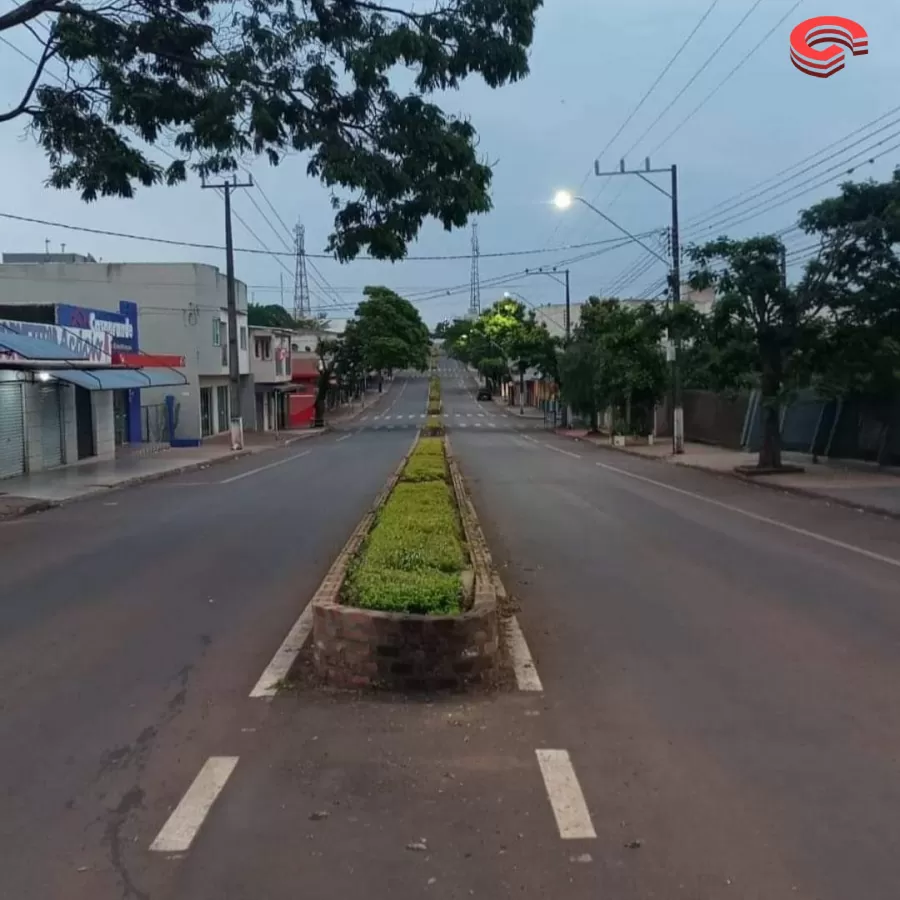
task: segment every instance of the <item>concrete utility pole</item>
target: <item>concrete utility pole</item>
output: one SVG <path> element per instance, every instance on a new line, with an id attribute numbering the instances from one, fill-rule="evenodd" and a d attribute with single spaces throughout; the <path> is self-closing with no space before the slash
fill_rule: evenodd
<path id="1" fill-rule="evenodd" d="M 244 445 L 241 400 L 238 333 L 231 209 L 231 192 L 236 189 L 253 187 L 252 177 L 248 182 L 238 182 L 234 175 L 231 181 L 226 180 L 221 184 L 202 184 L 203 189 L 223 190 L 225 209 L 226 264 L 228 351 L 230 388 L 230 419 L 231 441 L 233 450 L 242 450 Z"/>
<path id="2" fill-rule="evenodd" d="M 620 167 L 618 171 L 604 172 L 600 170 L 599 161 L 595 161 L 595 176 L 602 177 L 629 175 L 636 176 L 670 199 L 672 222 L 671 228 L 672 248 L 670 283 L 672 301 L 674 314 L 680 301 L 681 282 L 678 185 L 677 165 L 656 169 L 651 168 L 650 159 L 646 157 L 644 170 L 626 170 L 624 159 L 620 163 Z M 667 356 L 672 364 L 673 446 L 673 454 L 680 454 L 684 453 L 684 429 L 683 398 L 679 364 L 680 350 L 680 336 L 674 326 L 671 330 Z M 646 176 L 663 173 L 671 175 L 671 190 L 667 191 Z M 655 252 L 629 234 L 634 239 L 653 255 L 659 257 Z M 611 222 L 606 215 L 591 207 L 596 212 Z M 616 224 L 612 222 L 620 231 L 626 231 Z M 585 205 L 591 206 L 585 200 Z"/>

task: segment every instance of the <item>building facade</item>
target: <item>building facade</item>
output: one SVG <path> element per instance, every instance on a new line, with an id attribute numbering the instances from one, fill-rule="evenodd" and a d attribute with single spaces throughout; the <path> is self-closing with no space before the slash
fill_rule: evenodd
<path id="1" fill-rule="evenodd" d="M 0 319 L 0 479 L 31 474 L 91 458 L 105 459 L 116 455 L 116 398 L 124 403 L 143 386 L 179 385 L 185 383 L 173 357 L 151 357 L 115 350 L 111 328 L 78 327 L 90 323 L 91 311 L 73 307 L 62 310 L 54 306 L 6 307 L 3 312 L 20 310 L 25 319 Z M 58 324 L 58 320 L 68 318 L 75 324 L 66 326 Z"/>
<path id="2" fill-rule="evenodd" d="M 98 263 L 85 256 L 58 262 L 38 254 L 6 256 L 0 268 L 0 306 L 58 306 L 61 310 L 74 307 L 85 311 L 92 329 L 109 333 L 123 352 L 183 358 L 184 385 L 139 387 L 130 397 L 120 395 L 115 414 L 118 435 L 134 442 L 140 429 L 141 440 L 154 440 L 163 426 L 167 402 L 173 406 L 174 442 L 185 445 L 198 444 L 203 438 L 229 431 L 230 417 L 226 279 L 215 266 L 186 263 Z M 242 406 L 245 417 L 252 418 L 255 402 L 249 363 L 246 286 L 238 280 L 236 287 Z"/>

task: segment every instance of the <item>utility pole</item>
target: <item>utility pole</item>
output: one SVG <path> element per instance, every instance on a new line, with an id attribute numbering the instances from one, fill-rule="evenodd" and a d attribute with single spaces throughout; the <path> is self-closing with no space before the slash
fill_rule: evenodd
<path id="1" fill-rule="evenodd" d="M 677 325 L 677 308 L 680 301 L 681 283 L 678 184 L 677 165 L 673 164 L 671 168 L 672 234 L 672 291 L 674 316 L 672 321 L 674 334 L 669 337 L 675 342 L 672 363 L 672 376 L 674 400 L 673 419 L 673 454 L 684 454 L 684 425 L 682 388 L 679 362 L 681 343 Z"/>
<path id="2" fill-rule="evenodd" d="M 234 256 L 231 211 L 231 192 L 236 189 L 253 187 L 252 177 L 248 182 L 237 182 L 237 176 L 233 176 L 231 181 L 224 180 L 222 184 L 202 184 L 203 189 L 214 189 L 223 191 L 225 208 L 226 264 L 227 304 L 227 328 L 230 392 L 230 425 L 232 450 L 243 450 L 243 422 L 241 410 L 241 395 L 237 311 L 234 269 Z"/>
<path id="3" fill-rule="evenodd" d="M 648 156 L 643 169 L 626 170 L 624 160 L 620 161 L 620 170 L 609 172 L 600 171 L 599 161 L 594 162 L 595 175 L 599 177 L 630 175 L 636 176 L 670 199 L 672 220 L 671 231 L 672 252 L 670 281 L 673 315 L 673 322 L 680 299 L 681 285 L 679 218 L 678 183 L 677 164 L 664 168 L 652 169 Z M 670 329 L 667 357 L 672 365 L 672 406 L 673 453 L 677 455 L 684 453 L 684 431 L 683 398 L 679 364 L 680 348 L 680 337 L 677 333 L 677 326 Z M 652 174 L 669 174 L 671 179 L 671 188 L 668 192 L 646 176 Z M 649 249 L 632 235 L 625 232 L 644 248 Z M 609 218 L 595 208 L 590 207 L 604 218 Z M 660 256 L 650 249 L 651 255 Z"/>

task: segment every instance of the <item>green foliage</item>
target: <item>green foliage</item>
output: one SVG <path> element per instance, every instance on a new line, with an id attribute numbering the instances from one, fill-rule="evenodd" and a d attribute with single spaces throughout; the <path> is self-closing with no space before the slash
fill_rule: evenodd
<path id="1" fill-rule="evenodd" d="M 51 186 L 77 189 L 88 202 L 100 196 L 132 197 L 136 187 L 184 182 L 189 170 L 212 176 L 238 171 L 245 157 L 262 154 L 275 166 L 288 154 L 302 154 L 309 174 L 331 188 L 336 215 L 328 247 L 341 259 L 352 259 L 365 249 L 375 258 L 400 259 L 428 216 L 437 219 L 446 230 L 465 225 L 469 216 L 489 210 L 490 168 L 478 160 L 476 131 L 468 121 L 448 116 L 426 97 L 456 88 L 470 75 L 479 75 L 492 88 L 526 76 L 538 0 L 440 1 L 422 12 L 360 0 L 320 0 L 314 3 L 273 0 L 236 4 L 223 0 L 180 0 L 166 3 L 137 0 L 28 0 L 0 13 L 0 35 L 18 45 L 29 44 L 38 60 L 25 88 L 0 115 L 0 121 L 28 120 L 49 161 Z M 177 159 L 165 166 L 154 161 L 153 145 L 172 149 Z M 64 76 L 62 82 L 50 76 L 50 65 Z"/>
<path id="2" fill-rule="evenodd" d="M 508 380 L 511 366 L 522 376 L 529 367 L 537 367 L 545 377 L 558 378 L 557 346 L 545 327 L 537 323 L 534 311 L 526 312 L 524 304 L 511 299 L 503 299 L 485 310 L 475 322 L 458 319 L 442 328 L 448 354 L 476 368 L 489 383 L 496 385 Z"/>
<path id="3" fill-rule="evenodd" d="M 446 464 L 443 459 L 435 455 L 427 455 L 423 454 L 412 457 L 405 467 L 401 480 L 407 482 L 445 481 L 447 476 Z"/>
<path id="4" fill-rule="evenodd" d="M 441 395 L 441 389 L 440 380 L 435 377 L 431 377 L 429 385 L 429 401 L 440 401 Z"/>
<path id="5" fill-rule="evenodd" d="M 444 444 L 442 440 L 423 438 L 417 443 L 416 448 L 410 459 L 426 456 L 438 456 L 443 459 L 445 457 Z"/>
<path id="6" fill-rule="evenodd" d="M 398 369 L 413 368 L 423 371 L 427 369 L 430 350 L 430 339 L 428 330 L 415 307 L 409 302 L 388 288 L 377 286 L 370 286 L 363 289 L 366 299 L 356 308 L 355 319 L 362 357 L 369 369 L 388 372 Z"/>
<path id="7" fill-rule="evenodd" d="M 821 241 L 818 255 L 809 264 L 799 289 L 808 295 L 811 307 L 827 311 L 822 342 L 814 361 L 818 388 L 828 396 L 858 398 L 875 417 L 886 423 L 900 393 L 900 259 L 896 249 L 900 241 L 900 168 L 887 183 L 843 184 L 840 195 L 821 202 L 801 215 L 801 228 Z"/>
<path id="8" fill-rule="evenodd" d="M 688 252 L 696 267 L 690 276 L 692 286 L 699 290 L 713 285 L 717 294 L 711 322 L 719 349 L 717 356 L 717 380 L 722 387 L 740 387 L 747 384 L 749 374 L 759 388 L 763 407 L 763 438 L 759 458 L 760 467 L 775 468 L 781 466 L 780 406 L 792 391 L 809 382 L 811 368 L 823 323 L 817 316 L 809 290 L 791 288 L 786 284 L 782 267 L 785 246 L 776 236 L 765 236 L 737 242 L 723 237 L 699 247 L 690 248 Z"/>
<path id="9" fill-rule="evenodd" d="M 646 410 L 655 404 L 663 392 L 666 382 L 665 361 L 661 345 L 664 321 L 652 304 L 631 305 L 612 299 L 602 301 L 592 296 L 582 308 L 580 321 L 574 332 L 573 339 L 561 361 L 561 376 L 565 397 L 575 410 L 591 417 L 592 427 L 596 428 L 598 411 L 609 407 L 613 408 L 615 420 L 628 420 L 632 408 Z"/>
<path id="10" fill-rule="evenodd" d="M 344 586 L 344 603 L 365 608 L 431 614 L 453 614 L 459 612 L 463 598 L 460 573 L 467 563 L 462 532 L 448 475 L 443 442 L 441 438 L 422 438 L 418 443 L 390 497 L 382 508 L 359 558 L 351 568 Z"/>
<path id="11" fill-rule="evenodd" d="M 289 329 L 310 331 L 323 330 L 327 325 L 327 321 L 322 318 L 312 319 L 296 319 L 282 306 L 278 304 L 271 304 L 265 305 L 249 302 L 247 312 L 248 324 L 252 326 L 273 327 Z"/>
<path id="12" fill-rule="evenodd" d="M 375 610 L 433 615 L 451 615 L 460 613 L 463 588 L 459 573 L 447 573 L 434 569 L 422 569 L 414 571 L 405 571 L 393 568 L 380 568 L 372 566 L 363 566 L 349 579 L 344 600 L 348 605 Z"/>

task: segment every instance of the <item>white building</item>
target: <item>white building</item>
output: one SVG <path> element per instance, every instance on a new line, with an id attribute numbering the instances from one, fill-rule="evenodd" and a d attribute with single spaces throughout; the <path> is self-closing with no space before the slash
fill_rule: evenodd
<path id="1" fill-rule="evenodd" d="M 257 326 L 249 326 L 251 352 L 250 365 L 255 395 L 255 427 L 262 431 L 280 431 L 288 427 L 289 410 L 287 397 L 294 389 L 292 378 L 292 338 L 296 332 L 281 328 Z"/>
<path id="2" fill-rule="evenodd" d="M 5 256 L 0 269 L 0 305 L 38 305 L 65 304 L 97 310 L 119 311 L 120 301 L 130 301 L 138 306 L 137 334 L 141 353 L 184 356 L 183 372 L 188 383 L 175 387 L 142 387 L 139 400 L 143 408 L 162 406 L 167 395 L 175 398 L 176 416 L 174 439 L 187 445 L 228 430 L 230 419 L 226 279 L 215 266 L 186 263 L 96 263 L 86 257 L 58 262 L 36 255 Z M 242 385 L 242 410 L 250 428 L 255 418 L 255 403 L 250 373 L 246 286 L 239 280 L 236 284 L 240 370 Z"/>

